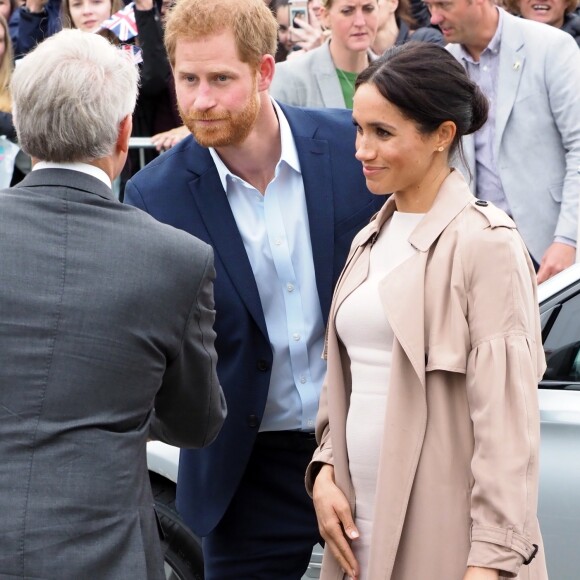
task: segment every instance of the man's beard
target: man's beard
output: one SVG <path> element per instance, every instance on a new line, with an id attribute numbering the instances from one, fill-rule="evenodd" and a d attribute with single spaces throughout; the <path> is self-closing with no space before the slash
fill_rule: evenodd
<path id="1" fill-rule="evenodd" d="M 208 112 L 192 111 L 186 112 L 179 108 L 180 115 L 183 121 L 200 145 L 204 147 L 220 147 L 240 144 L 247 138 L 255 124 L 260 108 L 260 102 L 255 91 L 253 91 L 243 111 L 236 113 L 224 110 L 212 110 Z M 199 121 L 218 121 L 207 125 L 199 123 Z"/>

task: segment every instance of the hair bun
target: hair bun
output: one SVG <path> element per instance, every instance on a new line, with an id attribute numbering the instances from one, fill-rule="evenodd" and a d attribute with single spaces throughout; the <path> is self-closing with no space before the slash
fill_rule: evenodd
<path id="1" fill-rule="evenodd" d="M 483 93 L 477 84 L 473 83 L 472 85 L 473 89 L 471 101 L 472 111 L 471 124 L 465 134 L 472 134 L 481 128 L 485 123 L 488 117 L 489 106 L 489 102 L 487 98 Z"/>

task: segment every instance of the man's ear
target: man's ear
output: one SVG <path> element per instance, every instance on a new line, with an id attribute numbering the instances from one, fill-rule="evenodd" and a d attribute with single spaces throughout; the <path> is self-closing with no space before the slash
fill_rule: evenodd
<path id="1" fill-rule="evenodd" d="M 263 55 L 260 63 L 258 67 L 258 91 L 264 91 L 268 90 L 273 79 L 275 71 L 275 61 L 273 57 L 269 55 Z"/>
<path id="2" fill-rule="evenodd" d="M 131 136 L 132 128 L 132 115 L 129 114 L 123 119 L 119 125 L 119 131 L 116 145 L 118 152 L 124 153 L 128 152 L 129 148 L 129 141 Z"/>

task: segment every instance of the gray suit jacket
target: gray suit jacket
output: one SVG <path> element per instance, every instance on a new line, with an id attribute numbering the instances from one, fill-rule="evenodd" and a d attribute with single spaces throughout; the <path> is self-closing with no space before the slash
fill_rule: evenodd
<path id="1" fill-rule="evenodd" d="M 277 63 L 274 78 L 270 88 L 270 95 L 278 101 L 285 104 L 304 107 L 327 108 L 347 108 L 344 99 L 334 63 L 330 54 L 329 41 L 317 48 L 283 62 Z"/>
<path id="2" fill-rule="evenodd" d="M 172 444 L 193 447 L 207 446 L 216 436 L 225 416 L 225 404 L 216 373 L 213 322 L 213 255 L 210 246 L 185 233 L 159 223 L 143 212 L 117 202 L 105 184 L 87 174 L 61 169 L 45 169 L 32 172 L 19 186 L 0 192 L 0 507 L 0 578 L 30 578 L 50 580 L 109 579 L 165 579 L 146 461 L 146 442 L 151 433 Z"/>
<path id="3" fill-rule="evenodd" d="M 568 34 L 550 26 L 518 18 L 504 12 L 504 21 L 501 40 L 494 150 L 499 175 L 515 222 L 531 254 L 539 262 L 556 235 L 576 240 L 580 181 L 578 170 L 580 166 L 580 52 L 573 38 Z M 473 136 L 464 137 L 465 154 L 474 178 L 471 183 L 473 190 L 475 182 L 475 153 Z M 446 47 L 457 59 L 461 59 L 459 44 L 450 44 Z"/>

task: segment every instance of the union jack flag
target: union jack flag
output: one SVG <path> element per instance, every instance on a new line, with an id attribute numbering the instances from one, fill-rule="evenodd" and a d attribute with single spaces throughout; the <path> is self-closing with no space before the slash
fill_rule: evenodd
<path id="1" fill-rule="evenodd" d="M 136 46 L 128 44 L 121 44 L 119 48 L 127 54 L 133 63 L 133 64 L 137 65 L 143 62 L 142 53 L 142 49 Z"/>
<path id="2" fill-rule="evenodd" d="M 100 28 L 110 30 L 118 37 L 121 42 L 124 42 L 134 37 L 138 34 L 134 11 L 134 2 L 130 2 L 126 7 L 112 15 L 110 18 L 102 23 Z"/>

